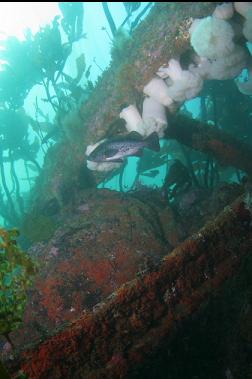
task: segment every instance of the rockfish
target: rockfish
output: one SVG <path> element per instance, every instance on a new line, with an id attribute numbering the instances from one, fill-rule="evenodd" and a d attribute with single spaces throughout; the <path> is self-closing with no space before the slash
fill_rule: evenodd
<path id="1" fill-rule="evenodd" d="M 139 133 L 135 132 L 131 132 L 130 134 L 124 137 L 115 137 L 111 139 L 106 140 L 99 145 L 87 156 L 87 160 L 95 162 L 123 162 L 123 158 L 131 156 L 142 156 L 144 147 L 156 151 L 160 150 L 159 140 L 158 133 L 154 132 L 144 139 Z"/>

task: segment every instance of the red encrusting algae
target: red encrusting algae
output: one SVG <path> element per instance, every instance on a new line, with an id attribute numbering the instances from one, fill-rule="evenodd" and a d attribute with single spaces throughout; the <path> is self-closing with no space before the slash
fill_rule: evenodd
<path id="1" fill-rule="evenodd" d="M 159 268 L 119 288 L 106 302 L 93 312 L 87 313 L 63 331 L 47 340 L 28 354 L 24 352 L 20 367 L 32 379 L 45 379 L 51 377 L 55 379 L 65 378 L 74 379 L 83 377 L 87 379 L 94 378 L 113 379 L 126 378 L 129 373 L 138 366 L 140 367 L 156 353 L 165 340 L 169 345 L 169 337 L 172 333 L 176 333 L 176 326 L 178 321 L 182 323 L 192 316 L 209 297 L 216 293 L 224 281 L 233 275 L 238 270 L 242 258 L 251 251 L 252 243 L 252 232 L 250 227 L 251 217 L 251 210 L 246 206 L 243 198 L 239 198 L 231 206 L 227 207 L 213 222 L 209 223 L 197 233 L 177 247 L 172 253 L 164 258 Z"/>

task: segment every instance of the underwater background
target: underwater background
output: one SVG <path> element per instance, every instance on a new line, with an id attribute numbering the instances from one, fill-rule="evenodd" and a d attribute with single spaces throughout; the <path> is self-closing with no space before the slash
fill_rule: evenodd
<path id="1" fill-rule="evenodd" d="M 252 173 L 252 3 L 168 2 L 81 2 L 3 3 L 0 9 L 0 379 L 116 378 L 219 379 L 252 378 L 252 227 L 251 177 Z"/>

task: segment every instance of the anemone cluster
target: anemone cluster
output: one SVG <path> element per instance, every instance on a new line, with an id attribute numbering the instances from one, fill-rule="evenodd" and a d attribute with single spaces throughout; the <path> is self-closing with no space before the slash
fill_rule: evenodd
<path id="1" fill-rule="evenodd" d="M 126 129 L 130 132 L 135 131 L 146 137 L 156 131 L 161 139 L 164 135 L 164 131 L 168 126 L 166 114 L 166 108 L 172 113 L 178 109 L 184 101 L 197 97 L 203 86 L 204 80 L 222 80 L 233 79 L 240 75 L 243 69 L 248 68 L 248 80 L 244 82 L 236 81 L 239 91 L 246 95 L 252 95 L 252 58 L 245 42 L 252 42 L 252 2 L 231 2 L 218 5 L 211 16 L 194 20 L 189 30 L 191 46 L 193 50 L 190 63 L 187 68 L 183 70 L 180 59 L 170 59 L 167 65 L 160 67 L 155 76 L 143 89 L 145 96 L 141 115 L 135 105 L 130 105 L 121 111 L 120 116 L 126 123 Z M 88 169 L 100 171 L 108 171 L 118 167 L 119 163 L 101 163 L 87 161 Z M 93 145 L 88 145 L 86 155 L 90 154 L 103 140 Z"/>

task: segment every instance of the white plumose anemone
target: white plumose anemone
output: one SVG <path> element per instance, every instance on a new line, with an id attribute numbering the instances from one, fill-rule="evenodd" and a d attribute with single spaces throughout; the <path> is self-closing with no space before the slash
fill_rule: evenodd
<path id="1" fill-rule="evenodd" d="M 143 102 L 143 108 L 142 117 L 144 122 L 145 132 L 145 136 L 147 136 L 154 132 L 158 133 L 158 134 L 161 139 L 164 135 L 164 131 L 167 127 L 167 120 L 166 116 L 165 107 L 154 99 L 150 97 L 146 97 Z"/>
<path id="2" fill-rule="evenodd" d="M 173 103 L 173 99 L 169 96 L 168 92 L 168 88 L 166 84 L 162 79 L 158 78 L 154 78 L 144 87 L 143 92 L 150 97 L 154 99 L 159 103 L 164 105 L 164 106 L 168 107 Z"/>
<path id="3" fill-rule="evenodd" d="M 178 60 L 172 59 L 168 62 L 168 67 L 161 67 L 157 73 L 159 75 L 163 78 L 169 78 L 168 83 L 167 81 L 168 86 L 167 90 L 168 94 L 174 101 L 178 102 L 182 102 L 186 100 L 191 99 L 197 96 L 203 86 L 203 81 L 200 75 L 196 72 L 192 72 L 188 70 L 183 70 Z"/>
<path id="4" fill-rule="evenodd" d="M 135 131 L 142 135 L 145 135 L 145 131 L 143 125 L 143 121 L 139 112 L 135 105 L 129 105 L 129 106 L 123 109 L 120 114 L 119 117 L 125 120 L 126 122 L 126 129 L 130 132 Z"/>
<path id="5" fill-rule="evenodd" d="M 112 170 L 120 167 L 121 163 L 109 162 L 95 162 L 87 160 L 87 165 L 88 169 L 94 171 L 98 171 L 103 172 L 110 171 Z"/>
<path id="6" fill-rule="evenodd" d="M 246 67 L 249 59 L 249 54 L 248 50 L 244 47 L 236 45 L 232 53 L 225 57 L 219 58 L 214 60 L 210 60 L 202 57 L 198 57 L 198 63 L 197 67 L 191 65 L 190 70 L 199 74 L 204 79 L 224 80 L 229 79 L 233 79 L 240 74 L 242 70 Z"/>
<path id="7" fill-rule="evenodd" d="M 243 16 L 244 17 L 246 17 L 247 13 L 252 6 L 252 2 L 234 2 L 234 7 L 236 11 L 237 12 Z"/>
<path id="8" fill-rule="evenodd" d="M 232 18 L 233 14 L 234 14 L 234 10 L 232 2 L 228 2 L 230 3 L 223 3 L 219 5 L 217 5 L 213 13 L 213 16 L 218 18 L 221 19 L 226 20 Z"/>
<path id="9" fill-rule="evenodd" d="M 191 27 L 190 31 L 191 35 L 191 44 L 195 51 L 199 56 L 204 57 L 210 59 L 215 59 L 223 57 L 229 55 L 233 50 L 235 46 L 233 41 L 234 33 L 231 25 L 227 21 L 211 16 L 199 20 L 201 21 L 196 20 L 196 25 Z"/>
<path id="10" fill-rule="evenodd" d="M 251 6 L 248 11 L 245 21 L 243 29 L 243 34 L 246 39 L 250 42 L 252 42 L 252 6 Z"/>
<path id="11" fill-rule="evenodd" d="M 248 41 L 251 42 L 252 42 L 252 2 L 234 2 L 235 11 L 242 15 L 245 19 L 245 21 L 243 27 L 243 34 Z"/>
<path id="12" fill-rule="evenodd" d="M 191 28 L 191 44 L 198 55 L 196 66 L 191 64 L 189 70 L 192 72 L 197 73 L 204 79 L 213 79 L 218 80 L 233 79 L 241 73 L 243 69 L 247 67 L 250 55 L 247 48 L 236 44 L 233 41 L 234 34 L 237 34 L 235 22 L 233 26 L 223 19 L 213 16 L 204 18 L 199 23 L 199 20 L 195 20 L 195 24 Z M 250 34 L 252 39 L 252 10 L 251 3 L 235 3 L 235 10 L 247 17 L 251 17 L 251 22 L 244 24 L 243 33 L 248 39 Z M 217 7 L 216 10 L 217 14 L 222 12 L 228 10 L 228 6 L 223 4 L 222 9 Z M 243 82 L 242 84 L 238 84 L 238 88 L 243 87 Z M 245 87 L 249 87 L 249 83 L 244 86 Z M 248 36 L 247 37 L 245 31 L 247 31 Z"/>

